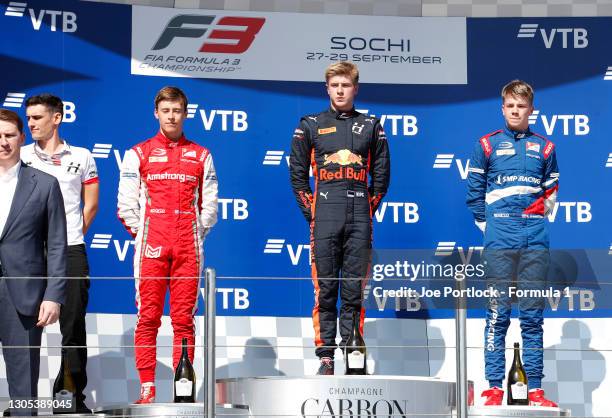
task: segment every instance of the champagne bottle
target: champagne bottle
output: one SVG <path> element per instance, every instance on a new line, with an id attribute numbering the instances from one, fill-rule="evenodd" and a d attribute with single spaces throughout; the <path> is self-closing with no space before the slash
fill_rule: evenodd
<path id="1" fill-rule="evenodd" d="M 174 384 L 174 403 L 195 403 L 195 391 L 196 387 L 195 374 L 194 370 L 188 355 L 187 342 L 187 338 L 182 338 L 182 352 L 180 360 L 175 371 Z"/>
<path id="2" fill-rule="evenodd" d="M 71 371 L 70 364 L 67 353 L 67 351 L 64 347 L 61 351 L 61 363 L 59 371 L 54 383 L 53 390 L 53 396 L 54 400 L 53 405 L 53 413 L 69 413 L 75 411 L 75 398 L 76 388 Z"/>
<path id="3" fill-rule="evenodd" d="M 508 391 L 507 402 L 508 405 L 528 405 L 528 382 L 525 370 L 522 364 L 520 354 L 520 348 L 519 343 L 514 343 L 514 357 L 511 368 L 510 368 L 507 380 L 507 393 Z"/>
<path id="4" fill-rule="evenodd" d="M 355 311 L 353 314 L 353 324 L 350 336 L 344 349 L 345 369 L 345 375 L 367 375 L 366 352 L 365 343 L 360 331 L 359 311 Z"/>

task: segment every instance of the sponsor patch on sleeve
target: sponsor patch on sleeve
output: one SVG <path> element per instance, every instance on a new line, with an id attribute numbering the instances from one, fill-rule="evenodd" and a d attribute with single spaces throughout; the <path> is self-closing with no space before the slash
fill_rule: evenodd
<path id="1" fill-rule="evenodd" d="M 303 139 L 304 137 L 304 132 L 302 129 L 298 128 L 297 127 L 294 131 L 293 138 L 298 139 Z"/>
<path id="2" fill-rule="evenodd" d="M 554 144 L 552 142 L 548 141 L 547 140 L 543 153 L 545 159 L 549 157 L 549 156 L 552 152 L 554 148 Z"/>
<path id="3" fill-rule="evenodd" d="M 487 158 L 488 157 L 490 156 L 492 152 L 492 148 L 488 137 L 484 137 L 480 139 L 481 146 Z"/>

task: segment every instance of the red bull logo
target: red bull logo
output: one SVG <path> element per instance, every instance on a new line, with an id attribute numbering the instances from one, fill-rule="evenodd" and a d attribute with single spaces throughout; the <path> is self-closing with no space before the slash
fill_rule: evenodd
<path id="1" fill-rule="evenodd" d="M 334 163 L 343 166 L 354 164 L 363 165 L 361 156 L 354 153 L 347 149 L 343 149 L 331 154 L 324 156 L 324 161 L 323 165 L 326 165 Z"/>
<path id="2" fill-rule="evenodd" d="M 344 180 L 343 179 L 353 180 L 361 182 L 367 182 L 367 172 L 364 168 L 358 169 L 351 167 L 340 167 L 340 169 L 332 171 L 325 169 L 320 169 L 318 177 L 320 181 Z"/>

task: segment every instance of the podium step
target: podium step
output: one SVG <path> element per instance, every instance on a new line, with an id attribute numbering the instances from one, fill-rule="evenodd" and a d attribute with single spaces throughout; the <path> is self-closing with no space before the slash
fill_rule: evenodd
<path id="1" fill-rule="evenodd" d="M 480 418 L 503 418 L 510 417 L 515 418 L 519 417 L 528 418 L 567 417 L 571 416 L 571 410 L 566 409 L 547 407 L 515 406 L 500 406 L 488 407 L 482 406 L 480 407 L 473 407 L 469 408 L 468 413 L 469 417 Z"/>
<path id="2" fill-rule="evenodd" d="M 99 417 L 140 417 L 145 418 L 149 417 L 164 418 L 201 418 L 205 416 L 205 409 L 203 403 L 185 403 L 181 404 L 171 403 L 157 403 L 145 405 L 134 405 L 134 404 L 109 407 L 95 412 L 95 415 Z M 229 405 L 216 405 L 216 417 L 249 417 L 248 411 L 244 408 L 235 408 Z"/>
<path id="3" fill-rule="evenodd" d="M 235 408 L 248 408 L 251 417 L 313 417 L 334 416 L 373 417 L 404 416 L 429 418 L 433 416 L 437 418 L 452 417 L 455 404 L 455 383 L 435 378 L 399 376 L 322 376 L 300 377 L 275 377 L 221 379 L 217 380 L 217 403 L 231 406 Z"/>

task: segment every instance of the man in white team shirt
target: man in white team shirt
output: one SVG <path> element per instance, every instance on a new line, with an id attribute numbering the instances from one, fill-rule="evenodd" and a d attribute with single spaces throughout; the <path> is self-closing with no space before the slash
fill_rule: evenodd
<path id="1" fill-rule="evenodd" d="M 76 387 L 76 413 L 92 412 L 85 405 L 83 392 L 87 384 L 86 366 L 87 361 L 85 317 L 88 300 L 89 278 L 89 266 L 85 250 L 84 237 L 96 214 L 98 207 L 99 181 L 95 162 L 89 150 L 81 147 L 70 146 L 66 141 L 60 138 L 58 130 L 63 118 L 63 103 L 60 98 L 50 94 L 42 94 L 26 99 L 27 123 L 34 142 L 22 148 L 20 157 L 24 163 L 56 177 L 59 182 L 63 197 L 66 214 L 68 242 L 67 274 L 69 278 L 66 285 L 66 303 L 61 307 L 60 324 L 62 336 L 62 346 L 80 346 L 84 348 L 67 349 L 67 353 Z"/>

